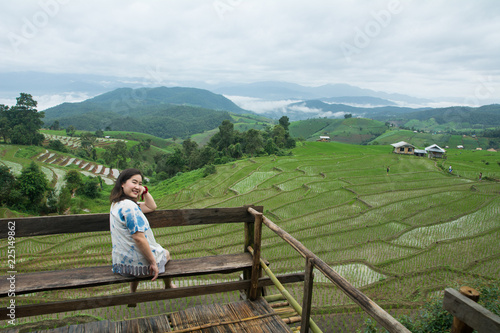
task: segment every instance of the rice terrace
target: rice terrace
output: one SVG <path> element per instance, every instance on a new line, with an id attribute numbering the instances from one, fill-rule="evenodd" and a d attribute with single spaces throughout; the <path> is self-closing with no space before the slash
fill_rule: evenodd
<path id="1" fill-rule="evenodd" d="M 500 159 L 496 152 L 448 150 L 447 160 L 392 154 L 390 146 L 361 146 L 336 143 L 304 142 L 293 150 L 293 156 L 272 156 L 251 158 L 217 166 L 216 173 L 174 189 L 175 180 L 152 186 L 159 209 L 211 208 L 255 205 L 264 206 L 264 214 L 326 262 L 336 271 L 392 315 L 411 312 L 433 298 L 442 298 L 444 289 L 479 283 L 498 283 L 500 278 Z M 17 238 L 17 270 L 21 272 L 62 269 L 111 264 L 111 242 L 109 232 Z M 167 247 L 176 259 L 241 252 L 243 234 L 240 226 L 218 225 L 164 228 L 155 230 L 156 239 Z M 312 304 L 312 317 L 324 332 L 354 331 L 363 326 L 366 317 L 352 301 L 320 274 L 315 274 Z M 88 316 L 94 319 L 120 320 L 171 312 L 198 304 L 225 303 L 240 298 L 237 291 L 208 296 L 142 303 L 135 308 L 119 306 L 20 319 L 19 323 L 63 318 L 69 315 Z M 262 254 L 275 274 L 303 271 L 303 258 L 264 227 L 262 238 Z M 18 305 L 45 301 L 124 293 L 128 291 L 128 284 L 47 292 L 17 297 Z M 178 286 L 197 285 L 238 278 L 234 275 L 175 279 Z M 286 286 L 297 300 L 302 302 L 302 283 Z M 161 282 L 142 282 L 139 290 L 163 288 Z M 7 257 L 7 244 L 3 238 L 0 249 L 1 256 Z M 103 204 L 91 213 L 106 212 L 109 208 Z M 182 183 L 187 174 L 174 177 Z M 453 165 L 454 173 L 447 173 L 448 165 Z M 7 271 L 7 262 L 2 260 L 2 270 Z M 478 180 L 479 171 L 483 173 L 483 180 Z M 109 192 L 110 186 L 104 184 L 104 190 Z M 277 294 L 272 287 L 268 294 Z M 31 159 L 40 155 L 38 151 Z"/>

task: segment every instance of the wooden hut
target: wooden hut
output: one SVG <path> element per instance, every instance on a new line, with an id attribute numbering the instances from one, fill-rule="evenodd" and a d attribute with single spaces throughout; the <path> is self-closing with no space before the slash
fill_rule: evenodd
<path id="1" fill-rule="evenodd" d="M 440 147 L 436 144 L 434 144 L 430 146 L 425 148 L 425 150 L 427 153 L 429 158 L 443 158 L 446 152 L 445 150 Z"/>
<path id="2" fill-rule="evenodd" d="M 394 147 L 393 153 L 402 154 L 412 155 L 414 154 L 415 146 L 403 141 L 399 141 L 401 142 L 398 142 L 390 145 Z"/>

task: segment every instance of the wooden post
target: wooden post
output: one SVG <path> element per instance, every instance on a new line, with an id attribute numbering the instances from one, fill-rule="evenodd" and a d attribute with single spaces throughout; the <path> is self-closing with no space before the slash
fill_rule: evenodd
<path id="1" fill-rule="evenodd" d="M 314 258 L 306 258 L 305 275 L 304 288 L 302 309 L 301 324 L 301 328 L 300 333 L 309 333 L 309 328 L 311 309 L 313 283 L 314 273 L 313 275 L 314 264 Z"/>
<path id="2" fill-rule="evenodd" d="M 262 222 L 263 218 L 262 217 L 262 213 L 257 213 L 259 214 L 255 214 L 254 233 L 253 259 L 251 275 L 251 285 L 249 293 L 249 300 L 255 300 L 259 295 L 258 280 L 261 274 L 260 258 L 261 246 L 261 240 Z"/>
<path id="3" fill-rule="evenodd" d="M 469 333 L 473 332 L 473 328 L 469 326 L 464 322 L 460 320 L 456 317 L 454 317 L 453 320 L 453 324 L 451 329 L 451 333 Z M 477 303 L 479 299 L 480 293 L 474 289 L 466 286 L 464 286 L 459 289 L 460 293 L 461 294 Z"/>
<path id="4" fill-rule="evenodd" d="M 254 238 L 255 222 L 245 222 L 244 225 L 244 252 L 249 252 L 248 247 L 254 247 Z M 252 275 L 252 269 L 243 269 L 240 280 L 250 280 Z M 240 290 L 240 298 L 244 300 L 248 299 L 250 295 L 250 289 Z M 255 216 L 253 220 L 255 221 Z"/>

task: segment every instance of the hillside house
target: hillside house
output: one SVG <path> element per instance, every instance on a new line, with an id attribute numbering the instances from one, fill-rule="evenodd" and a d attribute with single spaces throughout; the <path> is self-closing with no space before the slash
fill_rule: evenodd
<path id="1" fill-rule="evenodd" d="M 403 141 L 400 141 L 400 142 L 392 144 L 390 145 L 394 147 L 394 148 L 393 152 L 399 154 L 415 155 L 414 154 L 415 146 Z"/>
<path id="2" fill-rule="evenodd" d="M 435 144 L 425 148 L 425 150 L 427 153 L 429 158 L 443 158 L 446 152 L 446 151 L 437 145 Z"/>
<path id="3" fill-rule="evenodd" d="M 320 138 L 316 141 L 321 142 L 330 142 L 331 140 L 329 136 L 320 136 Z"/>

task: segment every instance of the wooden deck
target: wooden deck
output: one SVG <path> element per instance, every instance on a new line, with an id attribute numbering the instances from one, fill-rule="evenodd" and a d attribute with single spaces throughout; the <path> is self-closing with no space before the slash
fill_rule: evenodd
<path id="1" fill-rule="evenodd" d="M 267 302 L 262 297 L 254 301 L 247 300 L 224 304 L 201 305 L 174 313 L 151 317 L 114 322 L 107 320 L 40 331 L 35 331 L 41 333 L 83 333 L 108 332 L 112 333 L 175 332 L 179 333 L 184 332 L 210 333 L 221 332 L 237 332 L 258 333 L 270 332 L 274 333 L 291 332 L 291 330 Z M 14 329 L 6 332 L 18 332 Z"/>

